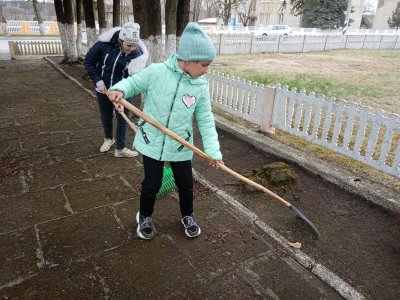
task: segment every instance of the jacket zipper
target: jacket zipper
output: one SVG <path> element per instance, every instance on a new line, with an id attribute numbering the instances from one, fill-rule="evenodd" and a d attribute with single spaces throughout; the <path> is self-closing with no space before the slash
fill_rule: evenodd
<path id="1" fill-rule="evenodd" d="M 115 69 L 116 64 L 119 58 L 122 53 L 122 51 L 120 51 L 120 52 L 117 56 L 114 62 L 112 70 L 111 78 L 110 83 L 110 88 L 113 84 L 113 77 Z"/>
<path id="2" fill-rule="evenodd" d="M 176 90 L 174 95 L 172 104 L 171 106 L 169 115 L 167 120 L 166 127 L 167 128 L 168 128 L 170 119 L 175 102 L 175 98 L 177 94 L 179 88 L 180 82 L 184 74 L 185 73 L 182 73 L 179 79 Z M 162 146 L 162 150 L 160 155 L 160 159 L 159 160 L 161 161 L 162 156 L 166 139 L 166 135 L 164 135 L 163 143 Z"/>
<path id="3" fill-rule="evenodd" d="M 108 53 L 107 53 L 104 59 L 102 69 L 101 77 L 103 80 L 104 70 L 106 65 L 106 61 L 109 55 Z"/>
<path id="4" fill-rule="evenodd" d="M 143 123 L 138 124 L 139 128 L 140 132 L 141 130 L 142 136 L 146 144 L 149 144 L 150 142 L 148 138 L 147 139 L 147 135 L 143 128 L 143 125 L 147 122 L 145 121 L 141 122 Z"/>
<path id="5" fill-rule="evenodd" d="M 187 137 L 186 136 L 185 141 L 189 142 L 191 135 L 189 129 L 186 129 Z M 177 150 L 179 153 L 184 147 L 184 145 L 180 145 L 180 146 Z"/>

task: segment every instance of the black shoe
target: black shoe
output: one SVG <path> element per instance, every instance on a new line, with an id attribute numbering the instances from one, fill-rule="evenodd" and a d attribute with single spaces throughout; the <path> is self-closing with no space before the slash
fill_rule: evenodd
<path id="1" fill-rule="evenodd" d="M 201 231 L 200 227 L 197 224 L 195 219 L 194 214 L 190 214 L 192 215 L 184 216 L 181 220 L 181 221 L 185 228 L 185 234 L 189 237 L 197 237 L 199 234 L 200 236 Z"/>
<path id="2" fill-rule="evenodd" d="M 153 238 L 155 234 L 155 228 L 153 224 L 152 219 L 151 217 L 145 217 L 138 212 L 137 211 L 136 220 L 138 225 L 137 229 L 137 233 L 140 238 L 144 239 L 149 240 Z"/>

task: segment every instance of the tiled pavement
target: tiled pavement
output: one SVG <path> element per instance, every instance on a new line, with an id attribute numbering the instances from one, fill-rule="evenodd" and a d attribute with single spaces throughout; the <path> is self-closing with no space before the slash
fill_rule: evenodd
<path id="1" fill-rule="evenodd" d="M 154 218 L 158 234 L 151 242 L 136 238 L 134 214 L 138 206 L 138 191 L 143 175 L 141 157 L 130 159 L 113 158 L 112 153 L 100 154 L 98 150 L 102 135 L 97 106 L 94 100 L 57 72 L 45 60 L 0 61 L 0 83 L 1 87 L 0 120 L 1 181 L 0 198 L 0 298 L 15 297 L 49 299 L 61 298 L 78 299 L 102 298 L 109 299 L 290 299 L 335 299 L 340 297 L 334 290 L 287 255 L 279 245 L 264 232 L 237 215 L 216 193 L 196 184 L 197 198 L 195 203 L 197 216 L 204 233 L 197 239 L 185 238 L 179 219 L 178 204 L 174 193 L 157 202 Z"/>

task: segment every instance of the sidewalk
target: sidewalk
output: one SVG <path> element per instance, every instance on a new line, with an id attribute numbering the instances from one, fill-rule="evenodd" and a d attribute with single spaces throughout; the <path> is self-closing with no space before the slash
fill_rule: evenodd
<path id="1" fill-rule="evenodd" d="M 0 60 L 9 60 L 11 59 L 11 55 L 9 49 L 8 41 L 6 40 L 1 40 L 0 38 Z"/>
<path id="2" fill-rule="evenodd" d="M 179 211 L 176 194 L 172 194 L 157 202 L 154 218 L 158 234 L 151 242 L 136 238 L 134 216 L 138 206 L 139 189 L 143 174 L 141 158 L 129 159 L 114 158 L 112 153 L 100 154 L 98 150 L 102 135 L 97 105 L 87 94 L 57 72 L 44 60 L 1 61 L 0 83 L 2 93 L 0 121 L 1 176 L 0 199 L 0 297 L 5 298 L 21 297 L 46 299 L 63 298 L 85 299 L 89 298 L 196 299 L 216 298 L 221 299 L 340 299 L 338 293 L 287 255 L 283 247 L 263 231 L 235 213 L 216 193 L 196 183 L 196 213 L 203 232 L 198 239 L 187 239 L 179 220 Z"/>

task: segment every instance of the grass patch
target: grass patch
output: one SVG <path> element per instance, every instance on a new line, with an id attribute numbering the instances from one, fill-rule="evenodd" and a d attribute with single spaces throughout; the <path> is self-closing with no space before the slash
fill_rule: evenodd
<path id="1" fill-rule="evenodd" d="M 294 87 L 299 90 L 304 90 L 328 97 L 334 97 L 338 99 L 344 99 L 348 102 L 357 103 L 363 106 L 369 106 L 375 110 L 382 109 L 389 113 L 400 113 L 397 90 L 395 87 L 400 86 L 400 51 L 396 50 L 337 50 L 333 51 L 309 53 L 274 53 L 230 55 L 221 55 L 217 57 L 216 65 L 212 65 L 211 70 L 266 85 L 273 85 L 277 84 L 286 85 L 290 88 Z"/>

